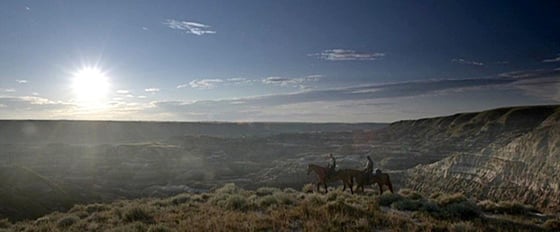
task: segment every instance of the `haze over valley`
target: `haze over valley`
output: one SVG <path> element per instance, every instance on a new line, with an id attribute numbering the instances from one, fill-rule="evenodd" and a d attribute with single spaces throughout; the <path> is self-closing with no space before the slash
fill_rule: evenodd
<path id="1" fill-rule="evenodd" d="M 300 188 L 314 181 L 314 175 L 305 176 L 307 164 L 314 163 L 326 166 L 329 161 L 327 155 L 332 152 L 338 160 L 338 168 L 362 169 L 368 154 L 374 161 L 375 167 L 390 174 L 396 189 L 411 188 L 427 194 L 434 191 L 461 192 L 477 199 L 514 200 L 530 204 L 545 212 L 556 212 L 560 205 L 557 198 L 559 178 L 555 173 L 559 158 L 555 150 L 559 144 L 557 129 L 560 110 L 559 106 L 533 106 L 495 109 L 487 111 L 383 124 L 233 123 L 129 122 L 99 121 L 0 121 L 2 181 L 1 215 L 14 219 L 33 218 L 55 210 L 65 210 L 77 203 L 100 202 L 147 197 L 164 197 L 186 192 L 206 192 L 230 182 L 250 190 L 264 186 Z"/>

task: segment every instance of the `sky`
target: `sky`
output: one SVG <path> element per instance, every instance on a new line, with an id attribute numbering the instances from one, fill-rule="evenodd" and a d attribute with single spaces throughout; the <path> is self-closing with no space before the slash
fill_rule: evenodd
<path id="1" fill-rule="evenodd" d="M 271 1 L 265 0 L 243 1 L 69 1 L 57 0 L 50 1 L 2 0 L 0 4 L 0 119 L 148 120 L 153 121 L 221 121 L 374 122 L 390 122 L 519 105 L 560 104 L 560 1 Z"/>

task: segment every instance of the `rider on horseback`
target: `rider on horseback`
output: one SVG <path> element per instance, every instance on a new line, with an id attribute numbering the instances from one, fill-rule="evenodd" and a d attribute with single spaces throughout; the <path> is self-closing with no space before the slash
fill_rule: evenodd
<path id="1" fill-rule="evenodd" d="M 373 162 L 369 155 L 368 154 L 367 159 L 368 160 L 366 166 L 364 170 L 364 173 L 369 174 L 367 173 L 372 173 L 373 169 Z"/>
<path id="2" fill-rule="evenodd" d="M 331 160 L 332 164 L 328 164 L 328 166 L 327 166 L 329 169 L 329 174 L 327 175 L 331 176 L 335 174 L 336 162 L 336 160 L 332 154 L 331 152 L 329 155 L 329 157 Z"/>
<path id="3" fill-rule="evenodd" d="M 372 174 L 373 168 L 373 162 L 369 155 L 365 158 L 367 158 L 367 162 L 366 166 L 363 171 L 365 176 L 366 180 L 370 180 L 369 179 Z"/>

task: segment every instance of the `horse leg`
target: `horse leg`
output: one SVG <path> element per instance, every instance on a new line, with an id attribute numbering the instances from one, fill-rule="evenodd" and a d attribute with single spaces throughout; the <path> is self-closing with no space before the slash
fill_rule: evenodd
<path id="1" fill-rule="evenodd" d="M 316 192 L 320 193 L 320 182 L 317 182 L 316 187 L 317 191 L 316 189 Z"/>
<path id="2" fill-rule="evenodd" d="M 324 182 L 325 193 L 328 193 L 328 188 L 326 182 Z"/>
<path id="3" fill-rule="evenodd" d="M 391 193 L 394 193 L 392 184 L 389 180 L 388 185 L 389 189 Z"/>
<path id="4" fill-rule="evenodd" d="M 378 184 L 380 191 L 380 195 L 382 195 L 383 191 L 383 185 L 380 183 L 378 183 Z"/>

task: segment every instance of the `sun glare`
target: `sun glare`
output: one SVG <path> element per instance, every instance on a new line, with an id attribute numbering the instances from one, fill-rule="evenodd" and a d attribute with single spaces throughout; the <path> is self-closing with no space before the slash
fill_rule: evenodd
<path id="1" fill-rule="evenodd" d="M 84 67 L 76 71 L 73 75 L 72 84 L 72 88 L 75 98 L 77 102 L 81 107 L 88 108 L 103 108 L 107 103 L 107 95 L 109 91 L 109 80 L 105 73 L 100 69 L 96 67 Z"/>

